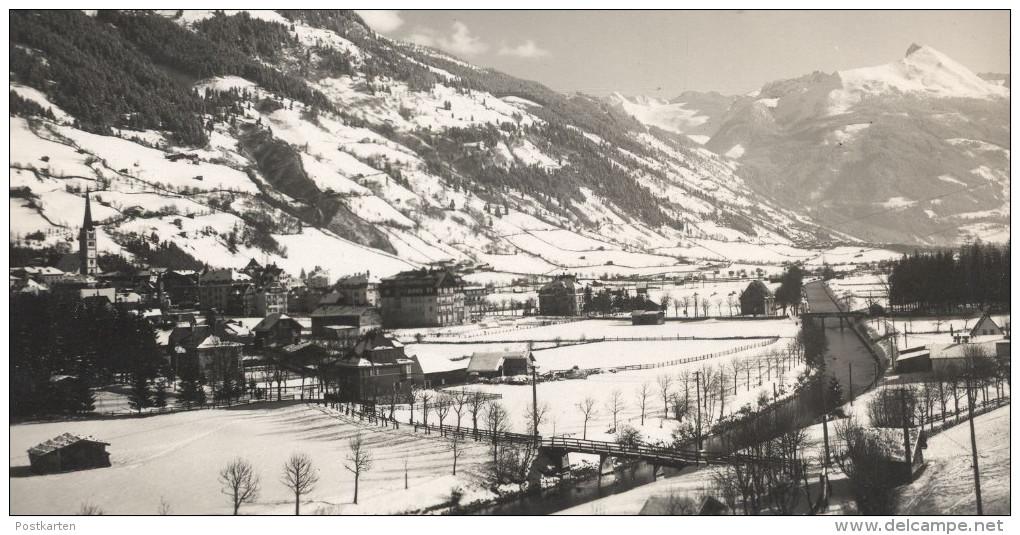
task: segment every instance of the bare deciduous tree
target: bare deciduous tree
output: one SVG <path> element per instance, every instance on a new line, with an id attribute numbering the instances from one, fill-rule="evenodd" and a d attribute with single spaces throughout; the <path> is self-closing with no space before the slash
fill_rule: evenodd
<path id="1" fill-rule="evenodd" d="M 419 391 L 419 400 L 422 406 L 422 422 L 426 429 L 426 433 L 428 433 L 427 420 L 428 413 L 429 409 L 429 402 L 435 397 L 433 392 L 429 390 L 423 389 Z"/>
<path id="2" fill-rule="evenodd" d="M 618 389 L 611 392 L 610 397 L 606 404 L 606 410 L 613 415 L 613 433 L 618 427 L 618 415 L 625 407 L 625 403 L 622 398 L 622 394 Z"/>
<path id="3" fill-rule="evenodd" d="M 219 479 L 223 493 L 230 497 L 233 508 L 233 514 L 237 515 L 241 505 L 245 503 L 251 503 L 258 498 L 260 490 L 260 479 L 250 461 L 238 457 L 219 472 Z"/>
<path id="4" fill-rule="evenodd" d="M 439 419 L 440 434 L 445 436 L 444 423 L 445 418 L 451 410 L 453 402 L 450 396 L 444 393 L 437 395 L 434 404 L 434 409 Z"/>
<path id="5" fill-rule="evenodd" d="M 282 482 L 294 493 L 295 499 L 295 515 L 300 515 L 300 506 L 301 496 L 306 494 L 312 491 L 319 478 L 318 470 L 314 468 L 309 455 L 303 454 L 293 454 L 285 464 L 282 478 Z"/>
<path id="6" fill-rule="evenodd" d="M 581 402 L 575 405 L 582 414 L 584 418 L 583 439 L 586 439 L 586 431 L 588 422 L 592 419 L 597 417 L 598 413 L 596 406 L 596 401 L 591 397 L 587 397 Z"/>
<path id="7" fill-rule="evenodd" d="M 361 474 L 370 471 L 374 464 L 373 456 L 366 446 L 361 433 L 348 440 L 348 453 L 343 467 L 354 474 L 355 482 L 355 486 L 353 503 L 357 505 L 358 501 L 359 482 Z"/>
<path id="8" fill-rule="evenodd" d="M 485 400 L 480 392 L 475 391 L 468 394 L 468 407 L 472 418 L 473 430 L 475 434 L 476 441 L 478 437 L 478 419 L 482 409 L 485 404 Z"/>
<path id="9" fill-rule="evenodd" d="M 491 434 L 494 465 L 498 462 L 499 440 L 500 435 L 509 431 L 509 415 L 501 403 L 494 401 L 490 401 L 486 406 L 485 416 L 484 414 L 486 429 Z"/>
<path id="10" fill-rule="evenodd" d="M 172 512 L 172 508 L 170 504 L 166 499 L 166 498 L 161 496 L 160 500 L 160 504 L 158 508 L 157 513 L 162 516 L 170 515 Z"/>
<path id="11" fill-rule="evenodd" d="M 646 410 L 648 401 L 652 393 L 651 385 L 645 381 L 636 392 L 637 394 L 638 405 L 640 409 L 641 425 L 644 427 Z"/>
<path id="12" fill-rule="evenodd" d="M 456 424 L 458 428 L 461 426 L 462 416 L 468 401 L 468 393 L 462 390 L 461 391 L 457 391 L 450 394 L 452 409 L 456 416 Z"/>
<path id="13" fill-rule="evenodd" d="M 664 412 L 665 416 L 668 416 L 668 406 L 670 398 L 670 389 L 672 385 L 672 379 L 667 373 L 656 378 L 658 391 L 664 405 Z"/>
<path id="14" fill-rule="evenodd" d="M 456 476 L 457 465 L 458 459 L 461 452 L 462 436 L 460 430 L 455 430 L 450 436 L 451 451 L 453 455 L 453 460 L 452 475 Z"/>
<path id="15" fill-rule="evenodd" d="M 538 428 L 546 421 L 550 409 L 548 404 L 543 402 L 538 405 L 536 415 L 536 410 L 533 405 L 529 405 L 526 407 L 524 416 L 530 428 L 531 434 L 535 435 L 539 434 Z"/>

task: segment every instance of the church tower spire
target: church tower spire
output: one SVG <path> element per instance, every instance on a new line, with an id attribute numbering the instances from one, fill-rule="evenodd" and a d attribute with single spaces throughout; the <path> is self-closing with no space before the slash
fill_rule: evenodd
<path id="1" fill-rule="evenodd" d="M 79 235 L 79 243 L 80 271 L 82 275 L 91 276 L 96 276 L 98 273 L 96 235 L 94 222 L 92 220 L 90 202 L 90 192 L 87 187 L 85 198 L 85 208 L 83 222 Z"/>

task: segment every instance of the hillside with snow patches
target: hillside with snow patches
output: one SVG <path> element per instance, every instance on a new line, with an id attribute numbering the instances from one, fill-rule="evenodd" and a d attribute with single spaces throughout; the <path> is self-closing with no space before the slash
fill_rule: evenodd
<path id="1" fill-rule="evenodd" d="M 210 22 L 233 28 L 268 23 L 290 41 L 272 52 L 274 72 L 256 74 L 274 84 L 281 73 L 289 77 L 278 86 L 296 96 L 285 96 L 237 73 L 200 77 L 164 66 L 178 58 L 160 58 L 153 70 L 162 71 L 199 102 L 205 144 L 180 144 L 178 132 L 113 124 L 94 126 L 61 106 L 61 85 L 12 73 L 12 105 L 10 172 L 11 241 L 32 247 L 69 247 L 80 224 L 85 189 L 93 191 L 93 215 L 99 224 L 99 250 L 131 258 L 141 242 L 172 244 L 209 266 L 242 267 L 252 258 L 276 262 L 292 273 L 318 265 L 339 274 L 368 270 L 380 276 L 442 260 L 489 265 L 493 271 L 514 275 L 543 275 L 569 271 L 590 276 L 683 272 L 704 261 L 782 262 L 793 245 L 834 237 L 802 215 L 761 200 L 744 181 L 736 163 L 712 153 L 686 137 L 623 122 L 608 112 L 604 118 L 574 111 L 600 108 L 597 100 L 559 95 L 533 84 L 474 67 L 432 49 L 395 42 L 372 32 L 353 14 L 173 11 L 139 15 L 93 15 L 146 51 L 145 35 L 133 34 L 130 25 L 139 21 L 180 38 L 209 31 Z M 12 47 L 29 62 L 60 63 L 48 42 L 12 39 Z M 65 39 L 52 25 L 53 41 Z M 422 86 L 422 72 L 435 81 Z M 142 120 L 129 112 L 123 121 Z M 94 21 L 73 19 L 87 28 Z M 551 192 L 533 185 L 551 184 Z"/>
<path id="2" fill-rule="evenodd" d="M 638 98 L 619 99 L 626 112 L 645 124 L 687 134 L 715 153 L 735 163 L 737 171 L 752 189 L 787 209 L 803 209 L 812 220 L 831 229 L 872 241 L 914 244 L 949 244 L 979 238 L 988 241 L 1009 240 L 1010 188 L 1009 75 L 978 75 L 932 47 L 912 45 L 903 58 L 882 65 L 846 70 L 829 74 L 817 72 L 794 79 L 773 82 L 750 94 L 732 98 L 723 111 Z M 707 136 L 698 136 L 691 118 L 713 125 Z M 674 101 L 697 101 L 696 95 Z"/>

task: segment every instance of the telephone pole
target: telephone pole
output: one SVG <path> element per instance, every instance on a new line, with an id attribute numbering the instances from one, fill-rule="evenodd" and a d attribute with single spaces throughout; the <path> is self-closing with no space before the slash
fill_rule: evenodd
<path id="1" fill-rule="evenodd" d="M 533 362 L 531 366 L 532 376 L 533 404 L 533 424 L 535 445 L 539 446 L 539 432 L 538 428 L 539 422 L 539 416 L 537 404 L 537 365 Z"/>
<path id="2" fill-rule="evenodd" d="M 901 416 L 902 420 L 904 447 L 905 458 L 908 474 L 908 480 L 912 482 L 913 478 L 909 430 L 909 417 L 907 412 L 906 395 L 906 389 L 901 387 L 900 392 Z"/>
<path id="3" fill-rule="evenodd" d="M 696 450 L 695 455 L 696 465 L 700 463 L 701 437 L 701 416 L 700 411 L 701 406 L 700 393 L 700 371 L 695 371 L 696 391 L 697 402 L 696 403 L 697 408 L 696 429 Z"/>
<path id="4" fill-rule="evenodd" d="M 818 383 L 821 387 L 821 392 L 823 411 L 823 430 L 824 452 L 824 466 L 827 468 L 830 462 L 829 437 L 827 424 L 828 416 L 828 410 L 826 402 L 826 389 L 827 387 L 821 379 Z"/>
<path id="5" fill-rule="evenodd" d="M 966 375 L 966 383 L 968 399 L 968 411 L 972 454 L 977 512 L 978 515 L 983 515 L 983 509 L 981 495 L 980 481 L 976 440 L 974 422 L 973 405 L 975 396 L 971 396 L 971 390 L 970 375 Z"/>

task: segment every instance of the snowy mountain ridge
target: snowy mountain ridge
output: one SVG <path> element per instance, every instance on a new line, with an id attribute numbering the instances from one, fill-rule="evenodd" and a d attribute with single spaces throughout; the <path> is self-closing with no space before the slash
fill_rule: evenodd
<path id="1" fill-rule="evenodd" d="M 77 229 L 84 189 L 94 191 L 94 216 L 100 223 L 100 250 L 140 260 L 172 245 L 210 266 L 241 267 L 251 258 L 276 262 L 292 273 L 319 265 L 337 274 L 369 271 L 382 276 L 417 266 L 451 261 L 486 266 L 496 280 L 569 271 L 590 275 L 689 272 L 705 261 L 755 262 L 812 257 L 814 253 L 791 246 L 833 236 L 803 216 L 760 201 L 736 171 L 736 166 L 683 137 L 647 129 L 586 96 L 561 96 L 533 83 L 478 68 L 440 52 L 383 39 L 350 13 L 256 11 L 252 12 L 81 13 L 24 13 L 11 42 L 17 56 L 12 68 L 11 241 L 34 247 L 68 247 Z M 180 100 L 173 123 L 161 118 L 162 128 L 146 127 L 142 108 L 87 121 L 79 97 L 61 90 L 82 73 L 62 70 L 64 43 L 86 55 L 94 52 L 74 40 L 103 34 L 110 46 L 136 50 L 152 74 L 191 92 L 165 95 Z M 185 131 L 199 146 L 183 145 L 172 125 L 195 119 L 204 132 Z M 182 104 L 198 108 L 196 116 L 178 112 Z M 69 40 L 68 25 L 82 28 Z M 233 47 L 252 48 L 234 55 Z"/>
<path id="2" fill-rule="evenodd" d="M 787 209 L 804 209 L 817 222 L 871 241 L 928 244 L 957 243 L 976 238 L 1001 242 L 1009 238 L 1009 75 L 979 75 L 930 46 L 911 45 L 904 58 L 885 64 L 830 73 L 816 72 L 792 79 L 774 81 L 749 94 L 730 97 L 725 107 L 710 109 L 703 105 L 697 113 L 711 129 L 672 119 L 670 129 L 698 139 L 708 150 L 739 163 L 738 171 L 752 189 Z M 641 105 L 638 98 L 623 107 L 637 120 L 656 126 L 667 120 L 654 104 Z M 715 95 L 685 95 L 671 102 L 720 101 Z"/>

